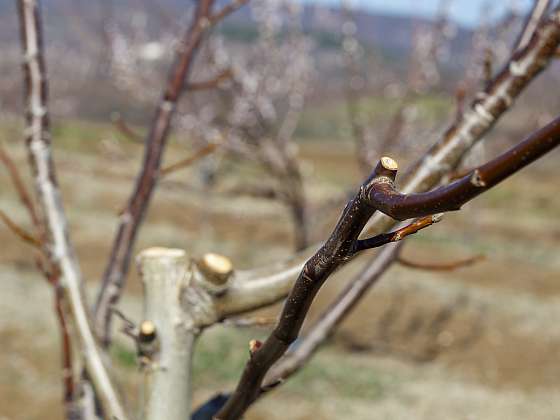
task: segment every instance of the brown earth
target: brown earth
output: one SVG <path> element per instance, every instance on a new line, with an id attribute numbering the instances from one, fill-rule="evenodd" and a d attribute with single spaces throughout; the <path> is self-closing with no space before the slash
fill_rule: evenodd
<path id="1" fill-rule="evenodd" d="M 560 410 L 560 364 L 558 358 L 560 347 L 560 238 L 557 153 L 470 204 L 460 213 L 447 215 L 442 223 L 411 238 L 404 251 L 409 260 L 441 262 L 483 253 L 487 260 L 452 272 L 428 272 L 394 266 L 351 315 L 312 363 L 296 378 L 257 404 L 248 415 L 247 419 L 556 419 Z M 0 229 L 2 288 L 0 303 L 0 330 L 4 351 L 0 361 L 0 419 L 61 419 L 58 338 L 52 310 L 52 292 L 32 267 L 29 248 L 17 241 L 3 225 Z M 238 267 L 252 267 L 277 260 L 290 254 L 291 226 L 283 208 L 271 202 L 206 193 L 196 185 L 196 167 L 173 176 L 174 185 L 159 189 L 136 248 L 158 245 L 184 248 L 196 255 L 209 250 L 229 255 Z M 56 153 L 74 241 L 92 294 L 104 267 L 119 208 L 127 197 L 138 151 L 133 145 L 123 145 L 122 159 L 111 161 L 97 148 L 90 157 L 69 148 Z M 219 327 L 210 330 L 194 360 L 198 367 L 196 403 L 218 390 L 231 390 L 244 359 L 246 338 L 266 331 L 240 331 Z M 303 156 L 307 158 L 306 177 L 313 202 L 318 207 L 359 180 L 350 152 L 339 145 L 313 144 L 303 147 Z M 134 402 L 139 376 L 124 338 L 114 353 L 115 364 L 130 400 Z M 321 292 L 310 316 L 317 316 L 367 260 L 367 256 L 340 271 Z M 0 171 L 0 208 L 25 225 L 25 216 L 9 189 L 5 171 Z M 138 314 L 140 287 L 134 272 L 128 282 L 125 309 L 133 317 Z M 317 226 L 315 237 L 324 238 L 339 209 L 326 210 L 324 226 Z M 24 169 L 24 156 L 15 145 L 8 146 Z M 242 183 L 244 176 L 234 173 Z"/>

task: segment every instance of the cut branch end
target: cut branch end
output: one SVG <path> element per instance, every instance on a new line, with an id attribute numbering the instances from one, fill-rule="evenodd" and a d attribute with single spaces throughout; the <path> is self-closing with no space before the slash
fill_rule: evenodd
<path id="1" fill-rule="evenodd" d="M 155 325 L 152 321 L 146 320 L 148 321 L 143 321 L 140 326 L 139 336 L 139 340 L 143 342 L 150 342 L 154 340 L 156 336 L 156 329 Z"/>
<path id="2" fill-rule="evenodd" d="M 386 177 L 393 181 L 396 179 L 398 169 L 398 165 L 396 161 L 390 157 L 385 156 L 380 159 L 375 168 L 373 172 L 373 177 L 376 178 L 382 177 Z"/>
<path id="3" fill-rule="evenodd" d="M 384 168 L 391 171 L 397 171 L 398 169 L 398 165 L 396 161 L 390 157 L 386 156 L 385 156 L 381 158 L 381 163 Z"/>
<path id="4" fill-rule="evenodd" d="M 214 253 L 207 253 L 199 260 L 197 266 L 207 281 L 217 287 L 222 288 L 226 285 L 228 280 L 233 272 L 233 265 L 230 259 L 222 255 Z"/>

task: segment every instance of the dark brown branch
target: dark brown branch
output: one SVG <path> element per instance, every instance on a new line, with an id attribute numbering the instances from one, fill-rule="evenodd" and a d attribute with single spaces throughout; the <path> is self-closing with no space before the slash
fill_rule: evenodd
<path id="1" fill-rule="evenodd" d="M 287 353 L 285 357 L 266 374 L 265 384 L 276 384 L 284 381 L 303 366 L 313 356 L 320 346 L 333 332 L 365 294 L 380 278 L 390 266 L 398 257 L 403 244 L 393 244 L 385 247 L 372 261 L 362 273 L 355 277 L 337 297 L 335 301 L 321 314 L 316 322 L 310 327 L 308 332 L 300 340 L 297 349 Z M 393 235 L 399 231 L 401 239 L 408 235 L 415 233 L 419 230 L 432 224 L 432 218 L 422 218 L 413 223 L 398 230 Z"/>
<path id="2" fill-rule="evenodd" d="M 264 378 L 269 369 L 284 353 L 298 335 L 308 310 L 320 287 L 335 270 L 359 250 L 381 245 L 399 237 L 396 233 L 377 236 L 369 240 L 359 240 L 358 236 L 376 209 L 385 213 L 398 220 L 444 211 L 457 210 L 461 205 L 485 191 L 550 151 L 560 144 L 560 117 L 532 135 L 511 150 L 477 169 L 470 175 L 448 186 L 426 193 L 404 195 L 396 191 L 394 185 L 397 169 L 396 162 L 389 158 L 382 158 L 370 177 L 361 187 L 357 195 L 348 203 L 333 232 L 324 245 L 307 261 L 287 299 L 278 323 L 272 333 L 259 350 L 251 355 L 236 389 L 216 418 L 221 420 L 238 419 L 260 394 Z M 431 221 L 420 220 L 397 232 L 413 233 Z"/>
<path id="3" fill-rule="evenodd" d="M 475 169 L 467 175 L 455 182 L 428 192 L 412 194 L 402 194 L 396 190 L 392 177 L 381 177 L 376 180 L 369 193 L 369 198 L 373 206 L 385 214 L 397 220 L 403 220 L 443 212 L 459 210 L 462 205 L 501 182 L 505 179 L 549 152 L 560 144 L 560 117 L 558 117 L 543 128 L 532 134 L 526 139 L 508 151 L 489 162 Z"/>
<path id="4" fill-rule="evenodd" d="M 160 178 L 168 175 L 172 173 L 185 168 L 204 157 L 212 153 L 216 150 L 217 146 L 216 144 L 208 144 L 198 150 L 190 156 L 175 163 L 164 168 L 160 172 Z"/>
<path id="5" fill-rule="evenodd" d="M 285 357 L 276 364 L 265 377 L 265 385 L 278 383 L 285 380 L 304 366 L 336 328 L 346 317 L 369 289 L 377 282 L 398 256 L 404 242 L 390 244 L 383 248 L 367 266 L 363 272 L 356 276 L 337 297 L 335 301 L 325 310 L 321 314 L 316 322 L 311 326 L 306 334 L 300 340 L 296 349 L 287 353 Z"/>
<path id="6" fill-rule="evenodd" d="M 474 144 L 482 138 L 502 115 L 510 108 L 514 100 L 527 86 L 550 62 L 560 42 L 560 12 L 558 7 L 546 21 L 542 22 L 526 48 L 516 53 L 485 89 L 471 105 L 458 121 L 455 121 L 442 137 L 411 169 L 407 175 L 404 184 L 404 191 L 426 191 L 436 186 L 445 174 L 455 169 L 460 163 L 462 158 Z M 394 223 L 394 219 L 383 216 L 373 218 L 368 229 L 375 233 L 390 228 Z M 231 415 L 233 407 L 243 412 L 246 407 L 240 410 L 239 405 L 248 402 L 242 397 L 234 396 L 235 402 L 228 402 L 229 407 L 223 418 L 238 418 L 238 415 Z M 255 388 L 249 388 L 247 392 L 252 392 Z M 237 393 L 242 392 L 240 386 Z"/>
<path id="7" fill-rule="evenodd" d="M 175 61 L 171 69 L 164 92 L 145 143 L 144 161 L 135 186 L 125 210 L 121 216 L 117 234 L 113 243 L 109 262 L 104 273 L 102 285 L 97 298 L 95 313 L 95 329 L 97 334 L 104 346 L 108 346 L 110 342 L 111 307 L 119 300 L 130 265 L 130 258 L 139 228 L 144 218 L 159 175 L 163 152 L 167 143 L 172 118 L 175 112 L 178 99 L 184 91 L 186 80 L 190 75 L 196 53 L 206 32 L 217 20 L 211 19 L 214 0 L 199 0 L 197 4 L 192 23 L 186 32 L 176 54 Z"/>
<path id="8" fill-rule="evenodd" d="M 511 106 L 513 102 L 536 76 L 550 63 L 560 42 L 560 11 L 557 7 L 549 18 L 541 23 L 526 48 L 516 53 L 485 89 L 470 106 L 458 121 L 454 122 L 437 143 L 436 142 L 409 171 L 404 182 L 403 190 L 422 192 L 435 187 L 447 173 L 454 170 L 461 162 L 462 158 L 476 142 L 480 140 Z M 380 232 L 394 225 L 395 220 L 379 214 L 369 222 L 368 232 Z M 238 415 L 230 415 L 234 408 L 243 412 L 246 407 L 240 409 L 239 405 L 248 402 L 242 397 L 234 396 L 235 403 L 230 400 L 227 412 L 222 411 L 223 418 L 238 418 Z M 278 276 L 289 277 L 292 266 L 283 267 L 286 274 L 278 273 Z M 255 388 L 249 388 L 247 392 L 253 392 Z M 238 393 L 242 391 L 239 385 Z"/>
<path id="9" fill-rule="evenodd" d="M 413 261 L 404 257 L 400 256 L 397 260 L 398 263 L 403 266 L 408 268 L 421 270 L 432 271 L 452 271 L 461 268 L 470 266 L 487 258 L 483 255 L 476 255 L 472 257 L 454 261 L 443 263 L 434 263 L 422 261 Z"/>
<path id="10" fill-rule="evenodd" d="M 287 299 L 277 325 L 269 337 L 258 350 L 252 353 L 236 389 L 222 410 L 216 415 L 216 419 L 238 419 L 261 392 L 261 385 L 268 370 L 278 360 L 297 337 L 312 301 L 322 285 L 334 271 L 356 254 L 359 246 L 358 236 L 376 209 L 369 202 L 370 191 L 379 178 L 391 178 L 396 171 L 393 159 L 382 158 L 368 179 L 364 182 L 355 196 L 347 205 L 332 233 L 323 246 L 306 262 Z M 410 234 L 434 222 L 431 218 L 400 230 L 401 234 Z M 362 249 L 380 245 L 398 239 L 399 235 L 395 233 L 367 246 Z"/>
<path id="11" fill-rule="evenodd" d="M 237 185 L 225 191 L 228 196 L 245 196 L 255 198 L 270 200 L 286 200 L 285 194 L 281 191 L 275 186 L 267 185 L 260 185 L 244 184 L 242 185 Z"/>
<path id="12" fill-rule="evenodd" d="M 390 266 L 398 257 L 403 244 L 393 244 L 385 247 L 372 261 L 362 273 L 357 276 L 348 285 L 337 297 L 335 301 L 321 314 L 316 322 L 310 327 L 308 332 L 301 338 L 296 349 L 290 352 L 272 368 L 265 378 L 265 384 L 276 384 L 284 381 L 303 366 L 313 356 L 320 346 L 333 332 L 365 294 L 379 279 Z M 398 230 L 402 238 L 432 224 L 431 218 L 422 218 L 413 223 Z"/>

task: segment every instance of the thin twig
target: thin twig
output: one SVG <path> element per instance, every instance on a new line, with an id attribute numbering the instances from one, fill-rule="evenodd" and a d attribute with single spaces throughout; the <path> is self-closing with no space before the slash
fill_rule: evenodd
<path id="1" fill-rule="evenodd" d="M 21 202 L 28 212 L 32 223 L 38 229 L 42 224 L 32 198 L 14 161 L 0 144 L 0 159 L 4 164 L 8 171 L 12 182 L 15 188 Z"/>
<path id="2" fill-rule="evenodd" d="M 43 244 L 42 244 L 41 240 L 20 226 L 9 217 L 4 211 L 0 210 L 0 220 L 17 236 L 24 242 L 41 249 Z"/>
<path id="3" fill-rule="evenodd" d="M 229 326 L 240 327 L 266 327 L 273 326 L 277 321 L 277 317 L 268 317 L 260 316 L 258 317 L 248 317 L 232 319 L 228 319 L 224 320 L 224 324 Z"/>
<path id="4" fill-rule="evenodd" d="M 459 260 L 448 262 L 443 263 L 439 262 L 437 263 L 433 263 L 422 261 L 414 261 L 407 258 L 401 256 L 397 259 L 397 263 L 405 267 L 413 269 L 431 271 L 452 271 L 461 268 L 469 266 L 486 259 L 485 255 L 480 254 L 475 256 Z"/>
<path id="5" fill-rule="evenodd" d="M 62 288 L 55 287 L 55 310 L 60 329 L 60 333 L 62 360 L 62 378 L 64 386 L 64 400 L 67 406 L 71 403 L 75 395 L 75 386 L 73 373 L 72 348 L 71 338 L 67 319 L 68 315 L 66 310 L 64 308 L 64 293 Z"/>
<path id="6" fill-rule="evenodd" d="M 491 82 L 493 74 L 493 67 L 494 55 L 492 49 L 489 47 L 485 48 L 483 53 L 482 72 L 482 80 L 483 86 L 487 85 Z"/>
<path id="7" fill-rule="evenodd" d="M 114 112 L 111 116 L 111 120 L 114 125 L 117 129 L 120 132 L 129 140 L 134 143 L 140 144 L 144 144 L 144 139 L 142 135 L 138 133 L 129 126 L 119 112 Z"/>
<path id="8" fill-rule="evenodd" d="M 195 162 L 212 153 L 217 149 L 217 144 L 209 144 L 199 149 L 190 156 L 179 161 L 175 163 L 161 169 L 160 174 L 160 178 L 185 168 L 191 165 Z"/>

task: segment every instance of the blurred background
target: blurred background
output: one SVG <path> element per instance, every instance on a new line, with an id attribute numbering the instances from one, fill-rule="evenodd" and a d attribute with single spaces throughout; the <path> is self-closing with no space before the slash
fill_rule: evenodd
<path id="1" fill-rule="evenodd" d="M 255 0 L 218 24 L 199 52 L 188 90 L 180 100 L 164 165 L 168 170 L 161 179 L 135 250 L 153 246 L 179 247 L 196 256 L 213 251 L 229 256 L 239 269 L 268 265 L 327 237 L 347 198 L 382 154 L 391 155 L 404 169 L 436 141 L 508 58 L 531 1 L 312 1 Z M 483 255 L 483 261 L 452 271 L 426 271 L 395 265 L 301 373 L 252 408 L 246 419 L 555 419 L 560 409 L 560 331 L 560 234 L 559 155 L 556 151 L 436 225 L 407 240 L 403 254 L 408 260 L 441 263 Z M 92 298 L 103 273 L 118 218 L 140 166 L 143 140 L 158 103 L 173 54 L 189 21 L 193 2 L 172 0 L 43 0 L 45 47 L 49 80 L 54 154 L 73 239 Z M 36 270 L 28 247 L 0 224 L 0 334 L 5 351 L 0 359 L 0 419 L 61 419 L 59 340 L 49 287 Z M 23 144 L 21 47 L 15 2 L 3 1 L 0 7 L 0 142 L 27 177 L 29 173 Z M 552 119 L 560 109 L 560 97 L 554 92 L 560 81 L 560 63 L 554 63 L 522 95 L 513 108 L 463 163 L 465 169 L 484 162 Z M 214 326 L 204 335 L 195 355 L 195 405 L 219 391 L 231 391 L 246 360 L 248 339 L 267 337 L 268 327 L 258 329 Z M 136 398 L 140 377 L 132 344 L 122 335 L 112 349 L 115 369 L 131 405 Z M 368 259 L 361 259 L 337 273 L 321 292 L 309 316 L 320 313 Z M 0 168 L 0 209 L 24 226 L 27 222 L 4 166 Z M 123 305 L 125 314 L 139 320 L 142 286 L 132 269 Z M 274 316 L 278 306 L 261 312 Z M 200 158 L 186 164 L 184 159 L 194 155 Z"/>

